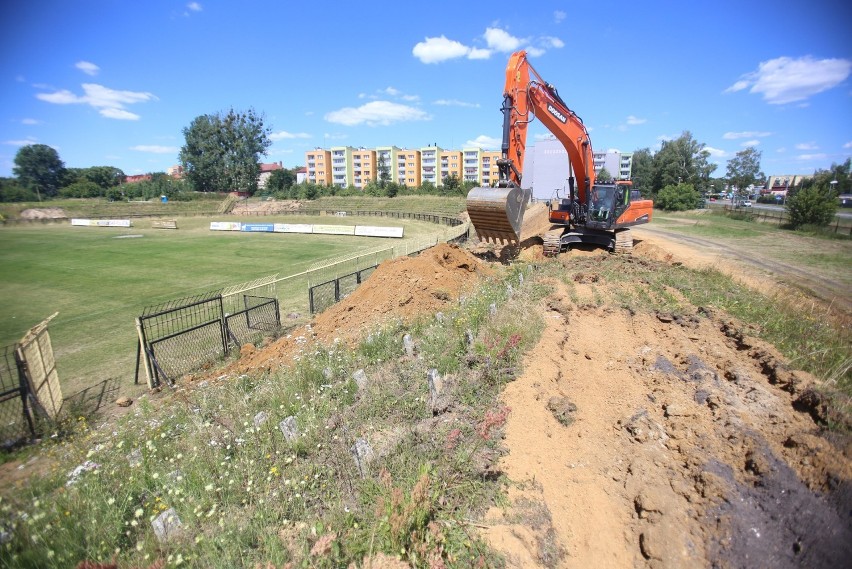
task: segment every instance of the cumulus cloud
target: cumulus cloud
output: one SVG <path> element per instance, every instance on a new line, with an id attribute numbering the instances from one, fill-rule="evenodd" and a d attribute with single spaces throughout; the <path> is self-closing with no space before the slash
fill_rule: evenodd
<path id="1" fill-rule="evenodd" d="M 704 149 L 706 151 L 713 157 L 717 158 L 721 158 L 729 155 L 723 150 L 708 146 L 705 146 Z"/>
<path id="2" fill-rule="evenodd" d="M 817 153 L 815 154 L 802 154 L 795 157 L 799 160 L 807 161 L 816 160 L 826 160 L 828 156 L 823 153 Z"/>
<path id="3" fill-rule="evenodd" d="M 488 59 L 494 53 L 508 53 L 522 48 L 526 50 L 529 56 L 536 57 L 545 53 L 548 49 L 561 48 L 565 45 L 561 39 L 551 36 L 543 36 L 532 39 L 513 36 L 507 30 L 495 27 L 487 27 L 481 38 L 486 42 L 486 48 L 466 45 L 461 42 L 449 39 L 443 35 L 439 37 L 428 37 L 423 41 L 416 44 L 411 53 L 425 64 L 438 63 L 452 59 L 465 58 L 473 60 Z"/>
<path id="4" fill-rule="evenodd" d="M 20 120 L 21 124 L 28 125 L 38 125 L 42 122 L 36 119 L 29 118 L 25 118 Z"/>
<path id="5" fill-rule="evenodd" d="M 852 71 L 852 61 L 845 59 L 825 59 L 817 60 L 810 56 L 797 58 L 781 57 L 760 63 L 757 70 L 744 75 L 723 92 L 735 92 L 748 89 L 750 93 L 759 94 L 768 104 L 783 104 L 806 100 L 811 96 L 835 87 L 847 79 Z"/>
<path id="6" fill-rule="evenodd" d="M 80 61 L 75 64 L 76 68 L 82 71 L 86 74 L 92 76 L 97 75 L 100 69 L 96 64 L 86 61 Z"/>
<path id="7" fill-rule="evenodd" d="M 419 42 L 413 47 L 412 54 L 426 64 L 435 63 L 466 56 L 470 53 L 471 49 L 458 41 L 450 40 L 443 35 L 439 37 L 427 37 L 424 42 Z"/>
<path id="8" fill-rule="evenodd" d="M 137 145 L 129 148 L 131 150 L 138 151 L 142 152 L 160 154 L 170 154 L 168 153 L 176 154 L 179 152 L 179 148 L 173 146 L 151 145 Z"/>
<path id="9" fill-rule="evenodd" d="M 453 106 L 471 108 L 478 108 L 480 107 L 479 103 L 471 103 L 458 100 L 454 99 L 440 99 L 433 102 L 433 104 L 440 106 Z"/>
<path id="10" fill-rule="evenodd" d="M 638 125 L 643 124 L 647 122 L 647 119 L 641 118 L 636 117 L 632 115 L 629 115 L 626 121 L 627 125 Z"/>
<path id="11" fill-rule="evenodd" d="M 848 149 L 852 148 L 852 141 L 845 143 L 843 146 L 844 149 Z"/>
<path id="12" fill-rule="evenodd" d="M 369 126 L 385 126 L 399 122 L 430 120 L 431 116 L 417 108 L 387 101 L 372 101 L 359 107 L 348 107 L 327 113 L 324 117 L 326 121 L 347 126 L 354 126 L 362 124 Z"/>
<path id="13" fill-rule="evenodd" d="M 759 145 L 760 141 L 756 139 L 752 139 L 754 140 L 750 140 L 742 142 L 741 145 L 743 147 L 754 147 Z"/>
<path id="14" fill-rule="evenodd" d="M 50 93 L 36 93 L 36 99 L 55 104 L 87 104 L 98 110 L 101 115 L 107 118 L 122 120 L 138 120 L 140 116 L 125 109 L 126 105 L 145 102 L 158 99 L 150 92 L 137 92 L 111 89 L 98 84 L 82 84 L 84 95 L 77 95 L 68 90 L 61 90 Z"/>
<path id="15" fill-rule="evenodd" d="M 22 139 L 10 140 L 3 141 L 3 144 L 13 146 L 25 146 L 37 143 L 37 139 L 33 137 L 27 137 L 26 139 Z"/>
<path id="16" fill-rule="evenodd" d="M 496 150 L 500 148 L 502 144 L 502 139 L 497 138 L 484 135 L 480 135 L 474 139 L 466 141 L 464 147 L 477 147 L 486 150 Z"/>
<path id="17" fill-rule="evenodd" d="M 278 131 L 280 132 L 271 133 L 269 136 L 270 140 L 276 141 L 280 140 L 291 139 L 304 139 L 311 138 L 311 135 L 307 133 L 292 133 L 285 131 Z"/>
<path id="18" fill-rule="evenodd" d="M 566 12 L 560 10 L 556 10 L 555 12 L 554 10 L 554 23 L 558 24 L 562 22 L 567 16 Z"/>
<path id="19" fill-rule="evenodd" d="M 200 3 L 196 2 L 189 2 L 191 3 L 187 4 L 187 9 L 194 12 L 199 12 L 203 9 Z"/>
<path id="20" fill-rule="evenodd" d="M 522 43 L 523 40 L 513 36 L 503 29 L 497 28 L 487 28 L 483 35 L 489 48 L 502 52 L 511 52 L 517 50 Z"/>

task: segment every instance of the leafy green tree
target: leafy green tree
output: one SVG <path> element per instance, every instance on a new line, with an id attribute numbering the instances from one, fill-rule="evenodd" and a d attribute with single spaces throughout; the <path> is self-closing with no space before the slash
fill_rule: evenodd
<path id="1" fill-rule="evenodd" d="M 456 173 L 451 174 L 443 179 L 441 189 L 443 194 L 458 194 L 462 193 L 462 189 L 461 182 L 458 177 Z"/>
<path id="2" fill-rule="evenodd" d="M 825 186 L 814 185 L 800 190 L 787 198 L 786 207 L 790 225 L 794 228 L 799 228 L 805 225 L 827 226 L 834 218 L 838 208 L 837 193 Z"/>
<path id="3" fill-rule="evenodd" d="M 275 192 L 280 192 L 288 190 L 295 184 L 296 176 L 294 171 L 289 169 L 283 168 L 272 172 L 266 183 L 266 189 Z"/>
<path id="4" fill-rule="evenodd" d="M 20 184 L 31 189 L 35 190 L 38 198 L 55 196 L 60 188 L 65 169 L 64 163 L 60 159 L 56 150 L 49 146 L 42 144 L 22 146 L 17 153 L 14 160 L 15 165 L 13 172 L 17 177 Z"/>
<path id="5" fill-rule="evenodd" d="M 694 140 L 690 132 L 686 130 L 680 137 L 674 140 L 663 142 L 661 149 L 654 156 L 653 160 L 652 193 L 656 194 L 663 188 L 670 185 L 689 184 L 694 187 L 706 187 L 710 175 L 717 166 L 708 162 L 710 154 L 705 148 L 705 144 Z"/>
<path id="6" fill-rule="evenodd" d="M 631 178 L 633 182 L 633 187 L 639 190 L 644 195 L 651 193 L 653 178 L 653 156 L 648 148 L 643 148 L 633 152 L 631 171 Z"/>
<path id="7" fill-rule="evenodd" d="M 0 202 L 20 202 L 33 201 L 37 199 L 36 194 L 28 188 L 21 186 L 15 178 L 0 178 Z"/>
<path id="8" fill-rule="evenodd" d="M 106 191 L 95 183 L 85 178 L 63 187 L 59 191 L 59 195 L 63 197 L 76 198 L 89 198 L 100 197 Z"/>
<path id="9" fill-rule="evenodd" d="M 655 206 L 668 211 L 683 211 L 698 208 L 702 200 L 701 196 L 691 184 L 683 184 L 667 185 L 659 191 L 655 199 Z"/>
<path id="10" fill-rule="evenodd" d="M 380 153 L 377 160 L 378 182 L 379 187 L 382 188 L 391 180 L 390 168 L 386 162 L 384 153 Z"/>
<path id="11" fill-rule="evenodd" d="M 613 175 L 605 168 L 607 167 L 602 167 L 600 171 L 596 175 L 596 179 L 600 181 L 601 183 L 606 182 L 613 180 Z"/>
<path id="12" fill-rule="evenodd" d="M 726 177 L 730 188 L 736 188 L 737 195 L 742 199 L 748 194 L 748 188 L 756 183 L 759 179 L 763 179 L 764 175 L 760 170 L 761 152 L 752 147 L 750 147 L 737 153 L 734 158 L 728 161 Z"/>
<path id="13" fill-rule="evenodd" d="M 256 191 L 260 168 L 260 156 L 265 154 L 271 143 L 269 136 L 271 128 L 264 126 L 264 117 L 251 109 L 242 113 L 231 109 L 227 112 L 197 116 L 189 126 L 183 129 L 185 143 L 180 152 L 180 160 L 185 172 L 185 177 L 197 191 L 243 191 L 251 194 Z"/>
<path id="14" fill-rule="evenodd" d="M 109 166 L 95 166 L 83 170 L 82 174 L 87 180 L 96 184 L 101 188 L 106 189 L 117 186 L 124 181 L 125 175 L 123 171 L 117 168 Z"/>

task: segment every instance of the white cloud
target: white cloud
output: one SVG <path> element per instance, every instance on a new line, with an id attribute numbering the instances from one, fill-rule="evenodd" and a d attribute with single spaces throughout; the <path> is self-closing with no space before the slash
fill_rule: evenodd
<path id="1" fill-rule="evenodd" d="M 79 96 L 67 90 L 60 90 L 53 93 L 36 93 L 36 98 L 53 104 L 87 104 L 97 109 L 103 117 L 123 120 L 138 120 L 140 116 L 126 110 L 125 105 L 157 100 L 155 96 L 148 92 L 136 92 L 111 89 L 98 84 L 83 84 L 84 95 Z"/>
<path id="2" fill-rule="evenodd" d="M 730 140 L 734 140 L 744 138 L 759 138 L 771 136 L 773 134 L 770 132 L 758 131 L 744 131 L 740 132 L 727 132 L 723 134 L 723 139 Z"/>
<path id="3" fill-rule="evenodd" d="M 643 124 L 647 122 L 647 119 L 639 118 L 632 115 L 629 115 L 626 121 L 627 125 L 638 125 Z"/>
<path id="4" fill-rule="evenodd" d="M 526 49 L 527 55 L 530 57 L 539 57 L 544 54 L 547 50 L 533 46 L 527 46 Z"/>
<path id="5" fill-rule="evenodd" d="M 489 48 L 502 52 L 511 52 L 516 50 L 524 41 L 513 36 L 504 30 L 499 28 L 492 28 L 488 27 L 483 35 Z"/>
<path id="6" fill-rule="evenodd" d="M 852 141 L 845 143 L 843 146 L 844 149 L 848 149 L 852 148 Z"/>
<path id="7" fill-rule="evenodd" d="M 398 122 L 425 120 L 430 120 L 431 116 L 419 109 L 405 105 L 386 101 L 373 101 L 356 108 L 348 107 L 327 113 L 324 118 L 328 122 L 351 126 L 365 124 L 369 126 L 388 125 Z"/>
<path id="8" fill-rule="evenodd" d="M 491 55 L 491 50 L 479 48 L 470 48 L 466 58 L 474 60 L 489 59 Z"/>
<path id="9" fill-rule="evenodd" d="M 109 107 L 100 109 L 99 112 L 103 117 L 119 120 L 139 120 L 140 116 L 136 114 L 126 110 L 118 108 L 113 108 Z"/>
<path id="10" fill-rule="evenodd" d="M 481 106 L 477 103 L 470 103 L 454 99 L 440 99 L 433 102 L 433 104 L 440 106 L 453 106 L 471 108 L 478 108 Z"/>
<path id="11" fill-rule="evenodd" d="M 566 12 L 560 10 L 556 10 L 555 12 L 554 10 L 554 22 L 557 24 L 561 23 L 567 16 Z"/>
<path id="12" fill-rule="evenodd" d="M 131 150 L 150 153 L 161 154 L 170 154 L 168 153 L 176 154 L 179 152 L 179 148 L 172 146 L 150 145 L 137 145 L 129 148 Z"/>
<path id="13" fill-rule="evenodd" d="M 713 148 L 715 147 L 704 146 L 704 150 L 708 152 L 711 156 L 716 158 L 720 158 L 724 157 L 728 155 L 724 150 Z"/>
<path id="14" fill-rule="evenodd" d="M 805 161 L 816 160 L 823 160 L 827 159 L 827 155 L 823 153 L 818 153 L 814 154 L 807 154 L 797 155 L 796 159 Z"/>
<path id="15" fill-rule="evenodd" d="M 548 47 L 556 48 L 560 48 L 564 47 L 565 43 L 560 39 L 556 37 L 544 36 L 541 40 L 542 43 Z"/>
<path id="16" fill-rule="evenodd" d="M 398 96 L 402 93 L 399 90 L 393 87 L 390 86 L 388 87 L 382 91 L 386 94 L 393 96 Z"/>
<path id="17" fill-rule="evenodd" d="M 743 147 L 754 147 L 759 145 L 760 141 L 756 139 L 752 139 L 754 140 L 750 140 L 742 142 L 741 145 Z"/>
<path id="18" fill-rule="evenodd" d="M 82 71 L 86 74 L 92 76 L 97 75 L 100 69 L 96 64 L 86 61 L 80 61 L 75 64 L 76 68 Z"/>
<path id="19" fill-rule="evenodd" d="M 21 124 L 28 125 L 37 125 L 42 124 L 42 121 L 40 121 L 36 119 L 29 118 L 25 118 L 20 120 Z"/>
<path id="20" fill-rule="evenodd" d="M 819 147 L 813 142 L 808 142 L 804 143 L 800 143 L 795 145 L 796 150 L 808 151 L 813 150 L 818 150 Z"/>
<path id="21" fill-rule="evenodd" d="M 785 104 L 804 100 L 811 96 L 834 87 L 846 80 L 852 71 L 852 61 L 844 59 L 827 59 L 817 60 L 808 55 L 797 59 L 781 57 L 760 63 L 757 70 L 744 75 L 724 92 L 735 92 L 748 88 L 750 93 L 761 94 L 764 100 L 770 104 Z"/>
<path id="22" fill-rule="evenodd" d="M 3 142 L 3 144 L 13 146 L 25 146 L 37 143 L 37 138 L 29 137 L 25 139 L 13 140 L 7 140 Z"/>
<path id="23" fill-rule="evenodd" d="M 419 42 L 413 47 L 412 54 L 426 64 L 435 63 L 466 56 L 470 53 L 471 49 L 457 41 L 449 39 L 443 36 L 433 38 L 427 37 L 424 42 Z"/>
<path id="24" fill-rule="evenodd" d="M 466 141 L 464 147 L 478 147 L 487 150 L 496 150 L 500 148 L 502 144 L 502 139 L 497 138 L 484 135 L 480 135 L 475 139 Z"/>
<path id="25" fill-rule="evenodd" d="M 191 3 L 187 4 L 187 9 L 191 11 L 198 12 L 202 11 L 202 7 L 200 3 L 196 2 L 189 2 Z"/>
<path id="26" fill-rule="evenodd" d="M 276 141 L 280 140 L 289 139 L 304 139 L 311 138 L 311 135 L 307 133 L 292 133 L 285 131 L 280 131 L 275 133 L 271 133 L 269 136 L 270 140 Z"/>

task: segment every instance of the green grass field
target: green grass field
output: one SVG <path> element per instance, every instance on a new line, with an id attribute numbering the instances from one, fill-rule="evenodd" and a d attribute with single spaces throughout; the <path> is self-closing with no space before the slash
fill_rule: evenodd
<path id="1" fill-rule="evenodd" d="M 209 231 L 210 220 L 230 221 L 384 225 L 405 227 L 406 240 L 437 235 L 446 228 L 426 222 L 379 218 L 281 217 L 247 218 L 218 216 L 178 218 L 179 230 L 154 230 L 150 220 L 136 220 L 133 228 L 72 227 L 66 224 L 0 227 L 0 346 L 12 344 L 29 328 L 55 312 L 60 313 L 49 327 L 65 396 L 106 379 L 117 379 L 122 386 L 133 383 L 136 343 L 134 320 L 145 307 L 278 273 L 281 277 L 303 271 L 317 261 L 376 247 L 399 245 L 401 240 L 342 236 L 225 232 Z M 298 279 L 281 283 L 277 290 L 283 312 L 307 312 L 307 280 Z"/>

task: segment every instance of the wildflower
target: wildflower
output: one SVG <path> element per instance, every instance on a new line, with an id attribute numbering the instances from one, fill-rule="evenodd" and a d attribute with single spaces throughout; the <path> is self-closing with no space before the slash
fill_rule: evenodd
<path id="1" fill-rule="evenodd" d="M 140 518 L 144 513 L 144 511 L 142 508 L 138 508 L 134 513 L 134 517 L 136 518 Z"/>

